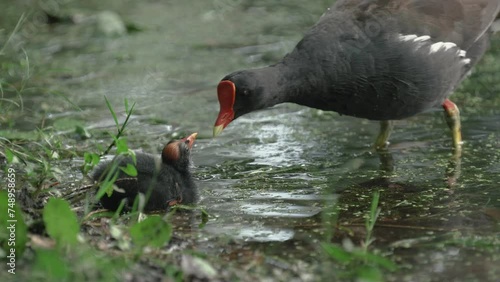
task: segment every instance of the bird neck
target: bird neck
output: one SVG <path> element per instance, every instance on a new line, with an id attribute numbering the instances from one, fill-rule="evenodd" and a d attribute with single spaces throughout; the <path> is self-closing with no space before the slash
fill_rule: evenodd
<path id="1" fill-rule="evenodd" d="M 321 109 L 331 109 L 337 106 L 332 104 L 337 99 L 332 99 L 333 96 L 341 95 L 345 92 L 350 92 L 343 85 L 352 79 L 344 69 L 348 68 L 349 64 L 344 57 L 347 57 L 341 51 L 337 51 L 329 55 L 328 60 L 323 56 L 312 55 L 307 50 L 297 47 L 293 52 L 289 54 L 278 64 L 280 69 L 280 80 L 284 82 L 281 85 L 280 91 L 285 93 L 286 101 L 310 107 Z"/>
<path id="2" fill-rule="evenodd" d="M 294 62 L 288 63 L 285 57 L 283 62 L 279 64 L 280 72 L 280 81 L 278 89 L 285 101 L 283 102 L 290 102 L 302 105 L 309 106 L 308 99 L 323 83 L 313 69 L 311 69 L 307 66 L 298 64 Z"/>
<path id="3" fill-rule="evenodd" d="M 285 57 L 282 61 L 274 65 L 258 69 L 251 70 L 251 75 L 257 82 L 257 86 L 260 90 L 259 101 L 253 101 L 254 110 L 266 108 L 282 103 L 289 102 L 311 107 L 318 107 L 316 99 L 320 98 L 327 93 L 331 95 L 331 91 L 336 91 L 335 86 L 341 85 L 340 81 L 347 78 L 341 73 L 337 72 L 335 65 L 343 63 L 336 60 L 332 60 L 328 62 L 314 62 L 304 63 L 302 59 L 293 58 L 301 55 L 294 52 Z"/>
<path id="4" fill-rule="evenodd" d="M 250 103 L 254 108 L 248 110 L 255 110 L 267 108 L 285 102 L 289 102 L 288 96 L 286 90 L 286 83 L 283 79 L 281 71 L 283 66 L 279 63 L 270 66 L 257 69 L 249 70 L 248 76 L 250 77 L 249 83 L 256 92 L 257 92 Z"/>

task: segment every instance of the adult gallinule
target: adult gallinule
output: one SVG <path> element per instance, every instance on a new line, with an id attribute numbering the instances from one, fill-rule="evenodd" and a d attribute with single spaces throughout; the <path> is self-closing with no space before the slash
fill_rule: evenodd
<path id="1" fill-rule="evenodd" d="M 161 159 L 156 156 L 140 152 L 136 152 L 136 161 L 137 177 L 132 177 L 127 175 L 121 171 L 115 183 L 115 187 L 110 197 L 105 194 L 100 201 L 105 209 L 116 210 L 123 199 L 127 199 L 127 207 L 129 208 L 138 194 L 140 193 L 144 194 L 146 199 L 144 210 L 149 211 L 167 210 L 169 207 L 179 203 L 186 204 L 190 204 L 196 202 L 198 198 L 198 193 L 190 171 L 190 151 L 198 133 L 194 133 L 183 139 L 169 142 L 164 148 L 161 155 Z M 91 177 L 96 181 L 102 181 L 111 168 L 113 162 L 118 162 L 118 166 L 125 166 L 128 164 L 133 164 L 133 160 L 129 157 L 125 157 L 102 163 L 92 172 Z"/>
<path id="2" fill-rule="evenodd" d="M 448 97 L 457 87 L 471 68 L 483 55 L 488 45 L 489 28 L 500 9 L 500 0 L 338 0 L 305 35 L 292 52 L 276 64 L 258 69 L 238 71 L 224 77 L 217 87 L 220 110 L 214 129 L 214 136 L 218 135 L 231 121 L 247 113 L 285 102 L 290 102 L 324 110 L 336 111 L 341 114 L 381 121 L 381 130 L 376 142 L 376 148 L 385 148 L 391 129 L 391 120 L 404 119 L 438 106 L 443 106 L 448 126 L 452 129 L 454 148 L 460 152 L 461 136 L 459 109 Z"/>

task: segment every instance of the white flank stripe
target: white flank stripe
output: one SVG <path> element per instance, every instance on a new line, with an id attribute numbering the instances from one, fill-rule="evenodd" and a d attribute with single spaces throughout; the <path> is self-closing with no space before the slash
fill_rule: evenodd
<path id="1" fill-rule="evenodd" d="M 430 45 L 429 54 L 431 54 L 442 51 L 447 51 L 454 48 L 458 49 L 456 54 L 461 58 L 463 63 L 468 64 L 470 63 L 470 59 L 466 58 L 466 51 L 460 50 L 456 44 L 452 42 L 438 42 Z M 427 35 L 422 36 L 418 36 L 414 34 L 408 35 L 404 35 L 400 34 L 399 37 L 400 40 L 406 42 L 411 41 L 417 43 L 421 43 L 427 41 L 431 39 L 431 37 Z M 419 49 L 423 47 L 428 47 L 428 44 L 415 44 L 415 49 Z"/>
<path id="2" fill-rule="evenodd" d="M 417 35 L 400 35 L 400 39 L 403 41 L 409 41 L 414 39 L 417 38 Z"/>
<path id="3" fill-rule="evenodd" d="M 430 54 L 434 53 L 439 51 L 443 46 L 442 42 L 437 42 L 439 43 L 435 43 L 431 45 L 430 50 Z"/>
<path id="4" fill-rule="evenodd" d="M 416 42 L 422 42 L 430 39 L 432 37 L 425 35 L 427 36 L 422 36 L 418 37 L 415 39 L 413 40 Z"/>

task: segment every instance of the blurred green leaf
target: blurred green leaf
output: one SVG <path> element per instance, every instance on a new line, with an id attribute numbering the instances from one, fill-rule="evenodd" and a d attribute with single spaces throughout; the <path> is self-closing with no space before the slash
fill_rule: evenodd
<path id="1" fill-rule="evenodd" d="M 327 243 L 322 243 L 321 245 L 322 247 L 330 257 L 340 263 L 342 263 L 346 264 L 352 261 L 354 259 L 353 258 L 352 254 L 346 251 L 340 246 L 335 245 Z"/>
<path id="2" fill-rule="evenodd" d="M 133 177 L 137 176 L 138 173 L 136 167 L 132 164 L 128 163 L 126 167 L 120 167 L 121 170 L 128 175 Z"/>
<path id="3" fill-rule="evenodd" d="M 67 201 L 55 198 L 50 198 L 43 211 L 43 218 L 48 235 L 56 241 L 58 245 L 73 245 L 77 243 L 77 236 L 79 232 L 79 224 L 75 213 L 71 209 Z"/>
<path id="4" fill-rule="evenodd" d="M 65 118 L 56 119 L 55 121 L 54 121 L 52 126 L 53 126 L 55 130 L 62 131 L 70 130 L 74 129 L 78 127 L 82 127 L 82 121 L 78 119 L 75 119 L 67 117 Z"/>
<path id="5" fill-rule="evenodd" d="M 66 260 L 62 258 L 60 254 L 56 250 L 36 249 L 35 253 L 35 257 L 36 257 L 34 266 L 35 270 L 40 272 L 44 274 L 46 281 L 66 281 L 70 273 L 68 267 Z"/>
<path id="6" fill-rule="evenodd" d="M 372 231 L 374 227 L 378 217 L 380 213 L 380 209 L 378 206 L 380 196 L 380 192 L 378 191 L 373 192 L 373 193 L 370 211 L 369 215 L 366 220 L 365 225 L 368 232 L 371 236 L 371 231 Z"/>
<path id="7" fill-rule="evenodd" d="M 84 164 L 83 171 L 85 175 L 88 172 L 99 163 L 100 159 L 99 155 L 95 153 L 84 152 Z"/>
<path id="8" fill-rule="evenodd" d="M 12 141 L 15 140 L 23 140 L 24 142 L 31 141 L 35 141 L 39 139 L 40 138 L 39 133 L 37 130 L 25 131 L 20 131 L 16 129 L 11 129 L 13 130 L 0 130 L 0 136 L 1 136 Z"/>
<path id="9" fill-rule="evenodd" d="M 106 96 L 104 96 L 106 104 L 112 116 L 116 126 L 118 130 L 120 130 L 120 126 L 118 120 L 118 119 L 114 110 Z"/>
<path id="10" fill-rule="evenodd" d="M 119 174 L 119 172 L 117 169 L 117 164 L 113 162 L 112 164 L 106 172 L 105 179 L 101 181 L 99 190 L 96 194 L 96 199 L 100 200 L 105 193 L 110 197 L 112 193 L 114 188 L 114 184 L 118 178 Z"/>
<path id="11" fill-rule="evenodd" d="M 5 150 L 5 155 L 8 163 L 10 164 L 12 163 L 14 159 L 14 155 L 12 151 L 7 148 Z"/>
<path id="12" fill-rule="evenodd" d="M 141 248 L 145 246 L 157 247 L 161 247 L 165 245 L 170 240 L 172 233 L 172 229 L 171 225 L 166 222 L 159 216 L 150 216 L 143 221 L 135 224 L 130 228 L 130 234 L 134 243 Z"/>
<path id="13" fill-rule="evenodd" d="M 201 222 L 198 226 L 200 229 L 205 227 L 205 226 L 209 219 L 209 215 L 207 211 L 203 209 L 201 211 Z"/>
<path id="14" fill-rule="evenodd" d="M 116 142 L 117 154 L 124 154 L 128 152 L 129 150 L 126 139 L 122 138 L 123 139 L 117 139 Z"/>
<path id="15" fill-rule="evenodd" d="M 352 253 L 355 256 L 359 259 L 371 264 L 382 267 L 390 271 L 394 271 L 397 270 L 397 265 L 389 259 L 384 257 L 383 256 L 371 253 L 366 253 L 363 251 L 357 251 Z"/>
<path id="16" fill-rule="evenodd" d="M 135 23 L 128 22 L 130 23 L 125 23 L 126 29 L 128 33 L 142 32 L 144 29 L 140 26 Z"/>
<path id="17" fill-rule="evenodd" d="M 10 252 L 11 248 L 15 249 L 16 260 L 20 258 L 24 252 L 28 240 L 27 235 L 27 227 L 24 221 L 21 210 L 19 209 L 17 204 L 14 202 L 15 198 L 13 197 L 9 198 L 9 194 L 7 190 L 2 190 L 0 193 L 0 214 L 0 231 L 0 244 L 8 257 L 11 253 Z M 16 235 L 13 238 L 10 234 Z"/>
<path id="18" fill-rule="evenodd" d="M 78 126 L 75 126 L 75 133 L 83 140 L 91 138 L 91 135 L 89 131 L 84 127 L 80 125 L 76 125 Z"/>
<path id="19" fill-rule="evenodd" d="M 356 281 L 373 282 L 381 282 L 385 281 L 383 278 L 383 274 L 379 268 L 371 266 L 364 265 L 356 269 Z"/>
<path id="20" fill-rule="evenodd" d="M 125 112 L 129 113 L 129 108 L 128 99 L 125 98 L 124 100 Z"/>

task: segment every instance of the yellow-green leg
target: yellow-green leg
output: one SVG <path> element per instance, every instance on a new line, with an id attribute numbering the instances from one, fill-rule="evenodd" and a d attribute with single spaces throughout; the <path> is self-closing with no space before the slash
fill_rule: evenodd
<path id="1" fill-rule="evenodd" d="M 386 121 L 381 121 L 380 124 L 380 131 L 375 143 L 375 149 L 378 150 L 386 150 L 389 144 L 388 140 L 392 131 L 393 126 L 393 122 L 388 120 Z"/>
<path id="2" fill-rule="evenodd" d="M 461 127 L 460 118 L 460 113 L 458 108 L 453 102 L 448 99 L 446 99 L 442 105 L 445 112 L 445 119 L 448 125 L 452 132 L 453 146 L 455 150 L 455 153 L 458 157 L 461 153 L 462 145 Z"/>

